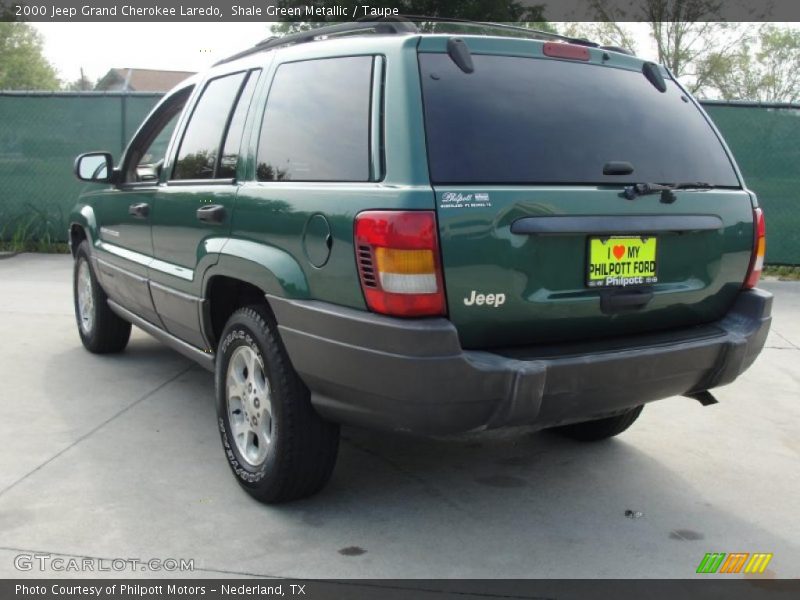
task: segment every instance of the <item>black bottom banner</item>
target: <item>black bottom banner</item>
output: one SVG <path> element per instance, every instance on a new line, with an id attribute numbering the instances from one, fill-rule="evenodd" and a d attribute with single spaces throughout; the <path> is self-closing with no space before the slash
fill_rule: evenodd
<path id="1" fill-rule="evenodd" d="M 2 599 L 69 600 L 88 598 L 100 600 L 146 600 L 157 599 L 172 600 L 192 598 L 258 600 L 272 598 L 289 598 L 321 600 L 338 599 L 357 600 L 366 599 L 397 600 L 409 598 L 427 600 L 446 599 L 548 599 L 557 600 L 588 599 L 633 599 L 664 600 L 701 598 L 717 600 L 750 599 L 795 599 L 800 597 L 800 580 L 750 579 L 727 580 L 715 578 L 686 580 L 334 580 L 305 580 L 275 579 L 253 580 L 234 579 L 124 580 L 97 579 L 49 580 L 0 580 L 0 595 Z"/>

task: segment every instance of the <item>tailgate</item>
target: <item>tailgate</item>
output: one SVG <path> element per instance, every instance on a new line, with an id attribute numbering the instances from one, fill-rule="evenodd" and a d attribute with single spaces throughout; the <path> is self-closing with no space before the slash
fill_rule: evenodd
<path id="1" fill-rule="evenodd" d="M 640 59 L 591 48 L 585 62 L 546 58 L 538 41 L 465 39 L 473 54 L 474 72 L 463 72 L 444 51 L 446 46 L 433 38 L 422 43 L 419 56 L 431 179 L 435 192 L 449 314 L 466 348 L 494 347 L 584 339 L 688 326 L 717 320 L 730 308 L 747 272 L 753 241 L 753 205 L 722 142 L 700 108 L 663 72 L 665 92 L 644 75 Z M 689 189 L 660 194 L 632 196 L 623 192 L 636 182 L 672 185 L 699 181 L 709 189 Z"/>
<path id="2" fill-rule="evenodd" d="M 620 198 L 619 190 L 559 187 L 531 189 L 486 187 L 478 189 L 441 187 L 436 189 L 442 254 L 449 313 L 465 347 L 488 347 L 583 339 L 686 326 L 718 320 L 729 308 L 740 290 L 749 262 L 752 242 L 752 208 L 748 193 L 741 191 L 676 192 L 677 200 L 666 208 L 656 196 L 641 197 L 632 202 Z M 590 239 L 607 240 L 613 264 L 630 264 L 630 274 L 621 273 L 619 279 L 638 279 L 637 265 L 650 260 L 628 260 L 627 255 L 617 260 L 613 248 L 632 246 L 623 240 L 655 239 L 655 282 L 596 287 L 590 285 Z M 453 206 L 453 196 L 485 198 L 486 207 Z M 595 259 L 595 267 L 610 263 Z"/>

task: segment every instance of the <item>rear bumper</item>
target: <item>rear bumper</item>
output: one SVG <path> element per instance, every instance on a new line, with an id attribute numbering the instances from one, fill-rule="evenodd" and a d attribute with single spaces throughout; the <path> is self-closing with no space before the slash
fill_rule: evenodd
<path id="1" fill-rule="evenodd" d="M 487 352 L 462 350 L 455 327 L 445 319 L 402 320 L 314 301 L 300 301 L 268 296 L 293 365 L 312 392 L 313 406 L 327 419 L 338 422 L 424 434 L 440 434 L 524 424 L 546 427 L 607 416 L 646 402 L 704 390 L 729 383 L 751 365 L 763 347 L 771 320 L 772 295 L 761 290 L 743 291 L 726 317 L 716 323 L 689 329 L 588 343 Z"/>

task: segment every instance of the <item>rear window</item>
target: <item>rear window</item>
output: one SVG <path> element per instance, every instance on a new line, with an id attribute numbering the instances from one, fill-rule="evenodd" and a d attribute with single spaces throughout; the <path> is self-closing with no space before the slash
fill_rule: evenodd
<path id="1" fill-rule="evenodd" d="M 704 182 L 717 186 L 737 187 L 741 186 L 722 145 L 703 116 L 672 81 L 667 80 L 667 93 L 660 93 L 640 72 L 555 60 L 503 56 L 473 55 L 474 73 L 464 74 L 446 54 L 423 53 L 419 56 L 421 72 L 431 179 L 440 184 L 496 183 L 500 184 L 565 183 L 593 184 L 647 182 L 661 183 Z M 635 167 L 631 175 L 603 176 L 603 165 L 612 161 L 628 161 Z"/>

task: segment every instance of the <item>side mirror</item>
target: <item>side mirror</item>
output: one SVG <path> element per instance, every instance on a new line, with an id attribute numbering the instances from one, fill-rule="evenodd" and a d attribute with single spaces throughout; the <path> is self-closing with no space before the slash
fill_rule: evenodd
<path id="1" fill-rule="evenodd" d="M 74 171 L 76 176 L 79 180 L 98 183 L 111 182 L 113 175 L 113 160 L 111 154 L 106 152 L 93 152 L 80 155 L 76 158 L 74 165 Z"/>

